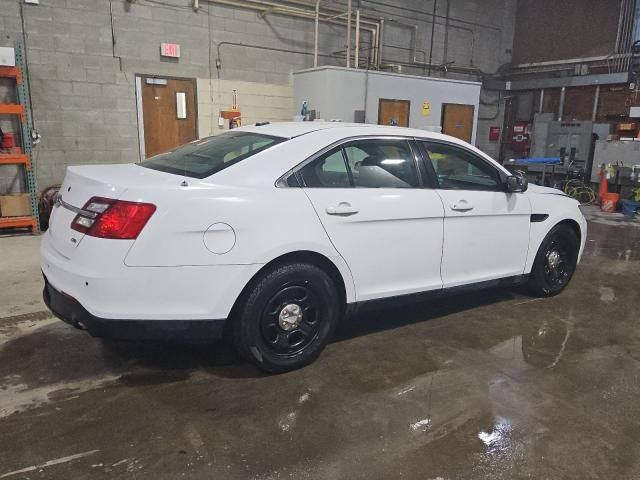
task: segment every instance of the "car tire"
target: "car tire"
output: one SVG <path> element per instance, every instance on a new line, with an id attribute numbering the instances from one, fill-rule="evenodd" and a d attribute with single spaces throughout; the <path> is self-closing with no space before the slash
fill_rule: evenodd
<path id="1" fill-rule="evenodd" d="M 271 373 L 282 373 L 303 367 L 313 362 L 318 357 L 333 335 L 340 315 L 340 298 L 335 285 L 330 276 L 317 266 L 304 263 L 294 263 L 275 267 L 263 273 L 250 287 L 239 307 L 237 315 L 233 322 L 233 337 L 235 346 L 240 355 L 261 369 Z"/>
<path id="2" fill-rule="evenodd" d="M 549 297 L 559 294 L 569 283 L 576 269 L 580 246 L 580 239 L 574 230 L 569 225 L 561 224 L 551 229 L 543 241 L 536 255 L 528 283 L 528 289 L 534 295 L 542 297 Z"/>

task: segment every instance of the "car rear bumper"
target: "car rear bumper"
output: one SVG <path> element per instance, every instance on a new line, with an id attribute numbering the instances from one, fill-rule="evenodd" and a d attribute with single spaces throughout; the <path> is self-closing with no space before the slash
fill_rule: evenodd
<path id="1" fill-rule="evenodd" d="M 87 330 L 92 336 L 118 340 L 155 341 L 185 343 L 207 343 L 217 341 L 222 337 L 226 319 L 198 320 L 140 320 L 106 319 L 97 317 L 88 312 L 76 299 L 54 288 L 44 275 L 43 300 L 54 315 L 63 321 L 78 328 Z"/>
<path id="2" fill-rule="evenodd" d="M 49 283 L 57 290 L 73 297 L 82 307 L 94 317 L 112 320 L 142 320 L 183 321 L 219 319 L 228 317 L 236 300 L 249 281 L 262 266 L 258 264 L 238 265 L 216 265 L 161 267 L 128 267 L 122 262 L 132 243 L 125 241 L 97 239 L 85 236 L 70 259 L 64 256 L 55 248 L 48 232 L 43 235 L 41 243 L 41 268 Z"/>

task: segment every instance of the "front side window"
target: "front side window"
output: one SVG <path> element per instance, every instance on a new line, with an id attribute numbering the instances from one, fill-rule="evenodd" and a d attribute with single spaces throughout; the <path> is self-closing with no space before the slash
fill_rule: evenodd
<path id="1" fill-rule="evenodd" d="M 286 140 L 282 138 L 247 132 L 231 132 L 216 136 L 209 137 L 186 144 L 175 149 L 152 157 L 140 164 L 144 167 L 169 173 L 197 178 L 205 178 L 243 160 Z"/>
<path id="2" fill-rule="evenodd" d="M 431 163 L 435 171 L 441 189 L 479 190 L 498 191 L 503 190 L 499 174 L 496 169 L 477 156 L 461 148 L 446 144 L 423 142 Z"/>
<path id="3" fill-rule="evenodd" d="M 353 179 L 353 183 L 356 188 L 419 188 L 419 182 L 416 164 L 409 143 L 404 140 L 363 140 L 349 143 L 344 149 L 346 154 L 349 169 Z"/>

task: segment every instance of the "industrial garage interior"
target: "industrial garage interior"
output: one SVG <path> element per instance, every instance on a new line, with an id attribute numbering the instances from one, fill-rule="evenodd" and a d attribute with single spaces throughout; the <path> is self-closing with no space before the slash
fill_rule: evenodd
<path id="1" fill-rule="evenodd" d="M 640 479 L 640 0 L 0 0 L 0 479 L 140 478 L 169 479 Z M 521 260 L 509 274 L 488 274 L 488 265 L 517 256 Z M 420 261 L 434 265 L 437 281 L 427 289 Z M 556 290 L 530 290 L 545 277 L 561 283 Z M 147 334 L 149 324 L 172 330 L 166 338 Z M 305 321 L 317 330 L 292 340 Z M 473 157 L 452 157 L 446 147 Z"/>

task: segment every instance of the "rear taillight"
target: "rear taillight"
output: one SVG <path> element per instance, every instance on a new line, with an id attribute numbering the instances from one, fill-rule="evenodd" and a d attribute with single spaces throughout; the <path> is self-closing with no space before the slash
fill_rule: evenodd
<path id="1" fill-rule="evenodd" d="M 92 197 L 75 217 L 71 225 L 72 229 L 93 237 L 112 239 L 136 239 L 157 208 L 154 204 L 133 202 L 97 197 Z"/>

